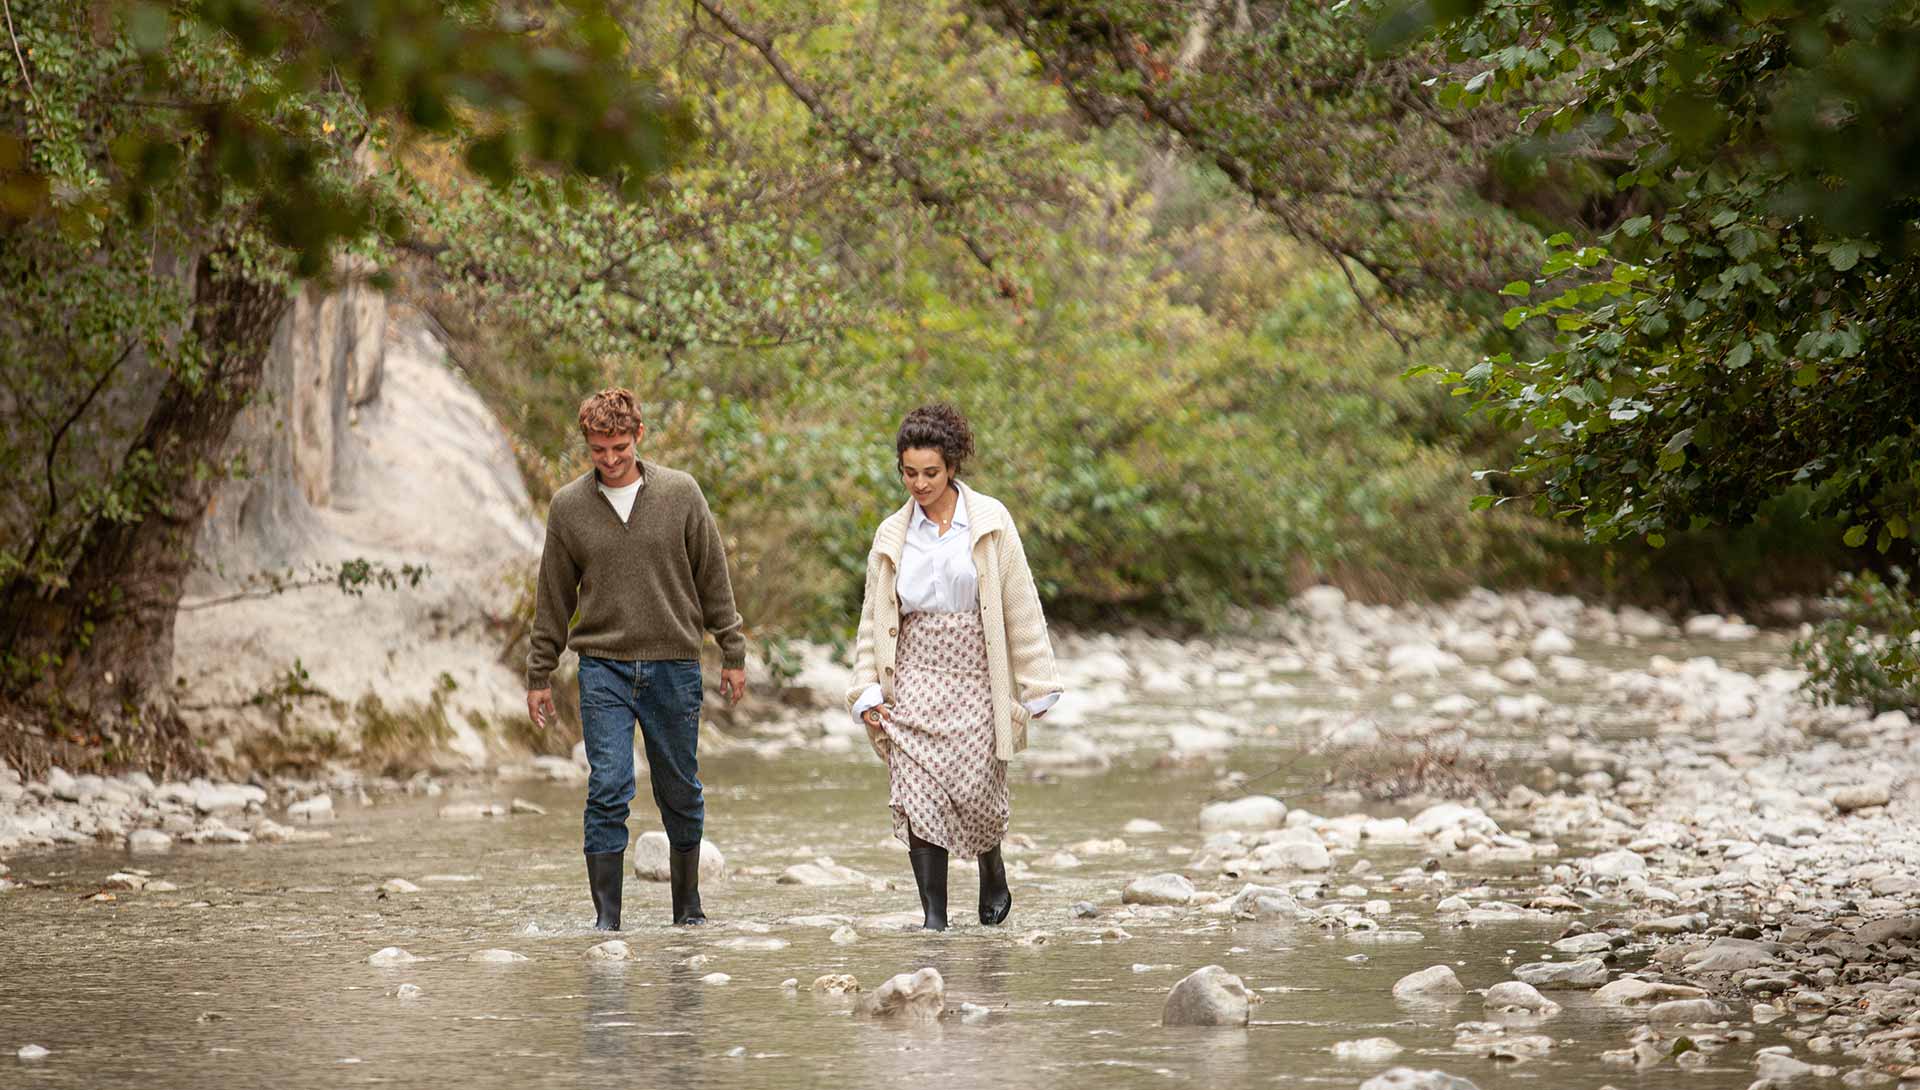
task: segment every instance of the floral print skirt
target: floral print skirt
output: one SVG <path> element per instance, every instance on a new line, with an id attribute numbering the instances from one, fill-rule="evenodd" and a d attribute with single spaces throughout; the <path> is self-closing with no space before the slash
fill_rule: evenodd
<path id="1" fill-rule="evenodd" d="M 992 702 L 983 626 L 978 612 L 910 613 L 903 617 L 891 714 L 882 722 L 889 745 L 890 804 L 895 837 L 907 842 L 909 831 L 964 858 L 973 858 L 1001 843 L 1011 824 L 1006 762 L 996 759 Z"/>

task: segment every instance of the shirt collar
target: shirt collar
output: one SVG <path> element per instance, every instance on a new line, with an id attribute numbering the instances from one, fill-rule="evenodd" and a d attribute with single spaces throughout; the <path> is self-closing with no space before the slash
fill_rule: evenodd
<path id="1" fill-rule="evenodd" d="M 643 489 L 647 484 L 649 475 L 645 461 L 636 459 L 636 467 L 639 472 L 635 481 L 626 486 L 617 486 L 619 488 L 626 488 L 638 486 Z M 616 486 L 609 486 L 599 477 L 597 468 L 589 467 L 587 474 L 597 487 L 611 490 L 615 490 Z"/>
<path id="2" fill-rule="evenodd" d="M 963 529 L 969 527 L 969 522 L 965 491 L 956 486 L 956 502 L 951 527 Z M 933 528 L 937 536 L 939 531 L 936 525 L 925 513 L 924 508 L 916 502 L 910 500 L 912 511 L 909 531 L 916 531 L 923 525 Z"/>

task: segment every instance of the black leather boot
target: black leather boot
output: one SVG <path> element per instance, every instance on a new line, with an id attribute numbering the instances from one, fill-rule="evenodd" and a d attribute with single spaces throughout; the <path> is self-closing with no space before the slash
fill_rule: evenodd
<path id="1" fill-rule="evenodd" d="M 591 892 L 596 911 L 595 930 L 620 931 L 624 866 L 624 851 L 599 853 L 587 852 L 585 857 Z"/>
<path id="2" fill-rule="evenodd" d="M 702 910 L 698 888 L 700 855 L 700 849 L 697 844 L 694 848 L 684 851 L 670 849 L 670 885 L 672 908 L 672 922 L 676 925 L 703 925 L 708 921 Z"/>
<path id="3" fill-rule="evenodd" d="M 947 882 L 949 853 L 946 848 L 925 841 L 909 832 L 910 858 L 924 913 L 924 929 L 932 931 L 943 931 L 947 929 Z"/>
<path id="4" fill-rule="evenodd" d="M 1008 916 L 1012 905 L 1011 891 L 1008 885 L 1000 845 L 996 846 L 978 857 L 980 882 L 979 897 L 979 917 L 982 924 L 990 926 L 1001 924 Z"/>

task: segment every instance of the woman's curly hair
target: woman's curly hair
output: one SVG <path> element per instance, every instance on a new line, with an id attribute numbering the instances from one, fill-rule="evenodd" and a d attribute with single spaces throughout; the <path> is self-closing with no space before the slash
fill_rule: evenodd
<path id="1" fill-rule="evenodd" d="M 950 473 L 955 476 L 960 475 L 964 462 L 974 454 L 973 434 L 966 419 L 953 405 L 941 402 L 921 406 L 908 413 L 900 425 L 896 443 L 897 457 L 910 449 L 934 449 L 940 452 Z"/>
<path id="2" fill-rule="evenodd" d="M 585 399 L 579 407 L 579 421 L 583 434 L 632 435 L 638 432 L 643 422 L 634 393 L 624 388 L 614 387 L 602 390 Z"/>

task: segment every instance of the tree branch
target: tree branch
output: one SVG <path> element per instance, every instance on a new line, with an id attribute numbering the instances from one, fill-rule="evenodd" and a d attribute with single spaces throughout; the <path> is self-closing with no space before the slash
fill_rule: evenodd
<path id="1" fill-rule="evenodd" d="M 952 217 L 962 200 L 928 180 L 914 161 L 882 148 L 864 133 L 847 123 L 783 58 L 766 35 L 757 33 L 742 24 L 719 0 L 694 0 L 697 5 L 735 37 L 758 52 L 789 92 L 809 110 L 818 122 L 863 160 L 888 170 L 918 203 L 942 217 Z M 996 272 L 996 255 L 971 233 L 955 226 L 956 237 L 980 265 L 990 272 Z M 998 285 L 1003 295 L 1012 294 L 1012 286 L 1002 276 Z"/>

